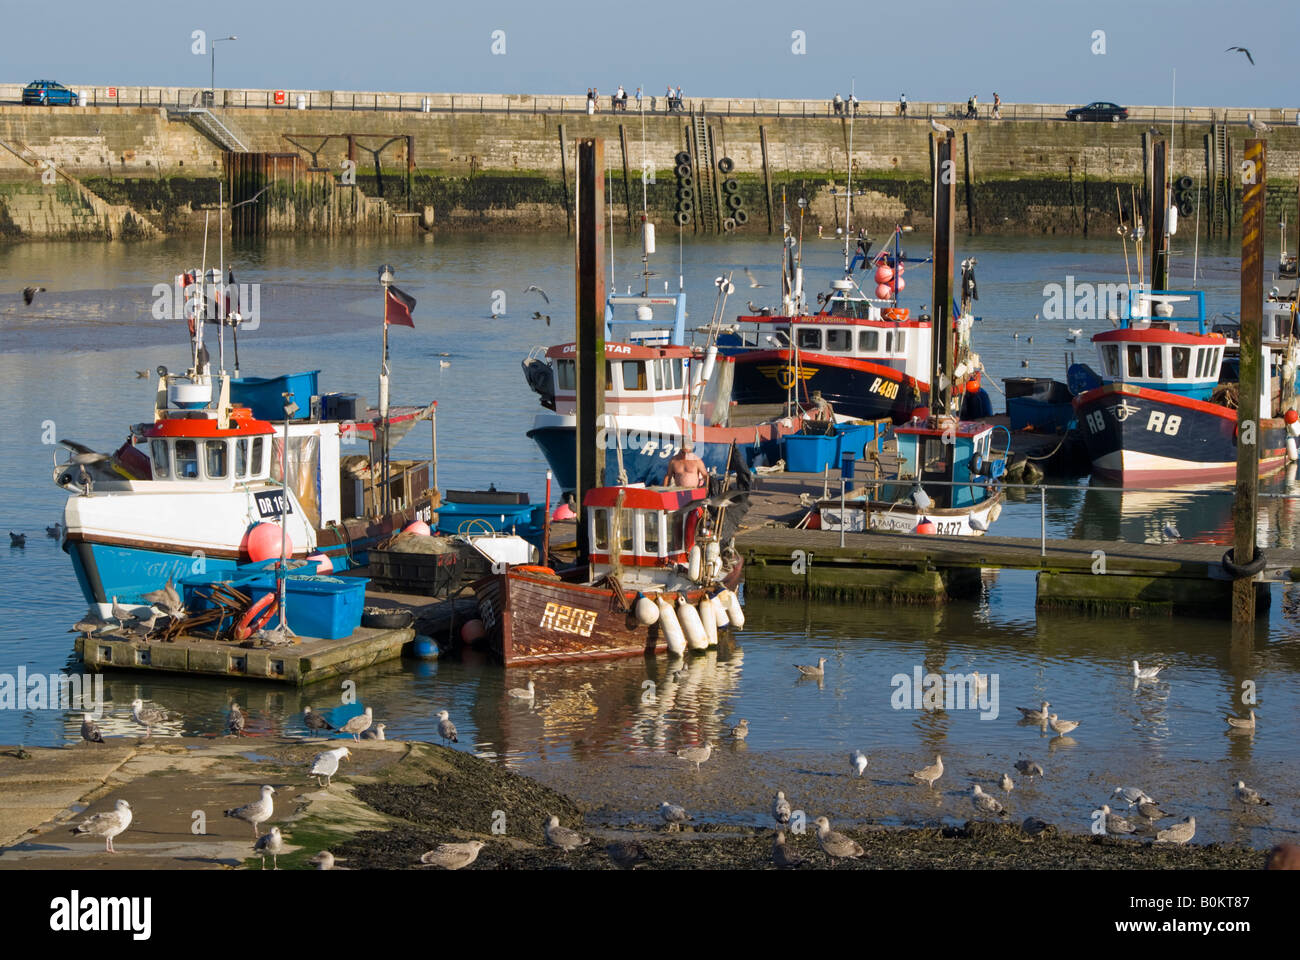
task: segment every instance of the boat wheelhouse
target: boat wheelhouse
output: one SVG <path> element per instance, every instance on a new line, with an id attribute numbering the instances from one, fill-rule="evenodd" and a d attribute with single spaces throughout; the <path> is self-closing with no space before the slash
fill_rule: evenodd
<path id="1" fill-rule="evenodd" d="M 1101 381 L 1080 392 L 1073 400 L 1078 424 L 1095 473 L 1125 484 L 1178 484 L 1232 479 L 1236 472 L 1237 410 L 1225 401 L 1228 392 L 1221 388 L 1225 359 L 1237 346 L 1207 325 L 1203 291 L 1160 291 L 1137 293 L 1119 328 L 1094 335 L 1102 368 Z M 1265 342 L 1262 346 L 1260 443 L 1260 470 L 1265 473 L 1282 465 L 1286 454 L 1284 423 L 1277 415 L 1273 393 L 1281 372 L 1280 353 Z M 1175 313 L 1181 304 L 1193 304 L 1197 310 L 1191 317 Z"/>

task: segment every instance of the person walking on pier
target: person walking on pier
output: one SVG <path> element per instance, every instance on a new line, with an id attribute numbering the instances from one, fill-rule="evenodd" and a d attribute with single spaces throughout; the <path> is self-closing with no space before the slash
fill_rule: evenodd
<path id="1" fill-rule="evenodd" d="M 665 97 L 665 111 L 671 113 L 674 109 L 674 93 L 672 85 L 670 83 L 667 87 Z"/>
<path id="2" fill-rule="evenodd" d="M 905 93 L 900 93 L 898 113 L 900 117 L 906 117 L 907 113 L 907 102 Z"/>
<path id="3" fill-rule="evenodd" d="M 587 95 L 587 104 L 586 111 L 589 116 L 594 114 L 594 88 L 588 88 Z"/>
<path id="4" fill-rule="evenodd" d="M 843 114 L 843 101 L 839 93 L 836 91 L 833 100 L 834 115 L 839 116 Z"/>
<path id="5" fill-rule="evenodd" d="M 858 115 L 859 101 L 855 94 L 851 93 L 849 101 L 850 102 L 853 116 Z"/>
<path id="6" fill-rule="evenodd" d="M 642 112 L 643 100 L 642 90 L 641 86 L 637 86 L 635 94 L 635 99 L 638 113 Z"/>
<path id="7" fill-rule="evenodd" d="M 1001 101 L 997 92 L 995 90 L 993 97 L 993 107 L 991 115 L 992 119 L 1001 119 L 1000 107 Z"/>

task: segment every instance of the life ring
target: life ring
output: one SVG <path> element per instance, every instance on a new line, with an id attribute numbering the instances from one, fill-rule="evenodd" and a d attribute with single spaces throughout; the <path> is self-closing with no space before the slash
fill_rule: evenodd
<path id="1" fill-rule="evenodd" d="M 247 609 L 234 628 L 234 635 L 237 641 L 245 641 L 259 630 L 263 629 L 278 610 L 278 600 L 275 593 L 267 593 L 255 602 Z"/>
<path id="2" fill-rule="evenodd" d="M 1221 559 L 1221 567 L 1235 580 L 1251 578 L 1262 571 L 1266 564 L 1265 553 L 1256 546 L 1254 557 L 1249 563 L 1242 565 L 1236 564 L 1233 559 L 1234 550 L 1231 548 L 1224 553 Z"/>
<path id="3" fill-rule="evenodd" d="M 907 319 L 909 315 L 909 311 L 904 308 L 886 308 L 882 313 L 882 317 L 887 320 L 901 321 Z"/>
<path id="4" fill-rule="evenodd" d="M 738 225 L 746 223 L 748 219 L 746 211 L 742 209 L 736 209 L 733 214 L 732 217 Z"/>
<path id="5" fill-rule="evenodd" d="M 556 576 L 555 572 L 551 567 L 540 565 L 518 565 L 510 567 L 510 571 L 522 573 L 538 573 L 550 576 Z"/>
<path id="6" fill-rule="evenodd" d="M 731 173 L 734 168 L 734 163 L 730 157 L 723 157 L 718 162 L 718 167 L 719 171 L 725 174 Z"/>

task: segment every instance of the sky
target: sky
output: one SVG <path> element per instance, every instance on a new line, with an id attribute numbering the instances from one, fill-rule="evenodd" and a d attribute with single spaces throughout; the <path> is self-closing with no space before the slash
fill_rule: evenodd
<path id="1" fill-rule="evenodd" d="M 497 93 L 584 94 L 590 85 L 611 94 L 619 83 L 658 96 L 670 82 L 687 96 L 821 98 L 855 89 L 860 99 L 962 100 L 974 93 L 987 102 L 996 90 L 1006 102 L 1082 103 L 1098 99 L 1133 105 L 1300 107 L 1295 51 L 1300 5 L 1294 0 L 1262 0 L 1248 5 L 1217 0 L 1007 0 L 792 3 L 788 0 L 615 2 L 585 3 L 568 0 L 494 0 L 490 2 L 387 0 L 372 5 L 352 0 L 230 0 L 196 3 L 173 0 L 52 0 L 0 0 L 0 82 L 52 79 L 74 86 L 107 85 L 207 86 L 210 57 L 194 53 L 193 30 L 203 30 L 208 38 L 238 36 L 216 47 L 217 87 Z M 1223 49 L 1233 44 L 1249 48 L 1256 64 Z"/>

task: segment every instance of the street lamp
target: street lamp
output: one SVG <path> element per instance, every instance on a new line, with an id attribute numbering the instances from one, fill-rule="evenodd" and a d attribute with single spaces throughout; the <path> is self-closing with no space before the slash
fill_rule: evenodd
<path id="1" fill-rule="evenodd" d="M 210 83 L 210 92 L 213 98 L 213 105 L 215 105 L 215 44 L 219 42 L 238 40 L 237 36 L 232 35 L 227 37 L 212 40 L 210 46 L 211 60 Z"/>

